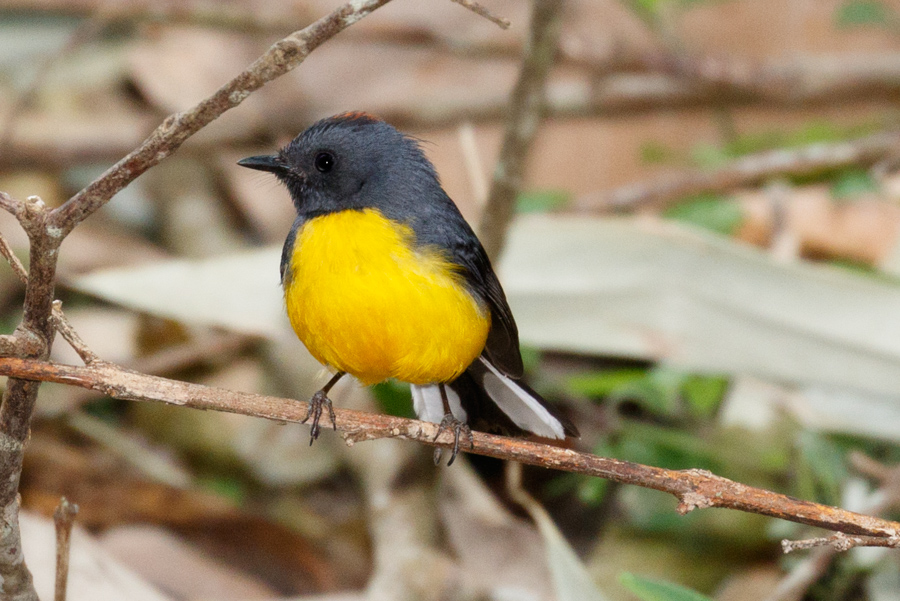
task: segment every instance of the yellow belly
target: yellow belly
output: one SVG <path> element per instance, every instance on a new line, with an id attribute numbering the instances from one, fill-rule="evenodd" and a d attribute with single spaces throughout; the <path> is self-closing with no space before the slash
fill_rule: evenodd
<path id="1" fill-rule="evenodd" d="M 285 283 L 285 297 L 288 316 L 297 335 L 317 360 L 338 370 L 350 373 L 367 385 L 392 378 L 416 384 L 446 382 L 459 376 L 483 350 L 490 326 L 490 314 L 464 289 L 461 276 L 438 250 L 415 250 L 410 246 L 414 236 L 409 228 L 386 219 L 376 210 L 368 209 L 363 211 L 348 210 L 317 217 L 307 222 L 298 233 L 290 261 L 291 275 Z"/>

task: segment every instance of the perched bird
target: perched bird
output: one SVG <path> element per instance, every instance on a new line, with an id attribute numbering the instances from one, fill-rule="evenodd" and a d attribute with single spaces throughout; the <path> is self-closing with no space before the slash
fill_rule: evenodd
<path id="1" fill-rule="evenodd" d="M 334 377 L 312 398 L 306 420 L 312 418 L 311 443 L 319 434 L 319 420 L 325 406 L 336 426 L 328 391 L 347 373 L 367 385 L 393 378 L 411 384 L 416 416 L 454 430 L 455 442 L 450 464 L 457 456 L 461 432 L 471 440 L 470 427 L 513 434 L 526 432 L 557 439 L 578 435 L 575 427 L 521 380 L 523 370 L 517 328 L 504 293 L 479 240 L 442 187 L 433 165 L 424 155 L 417 141 L 370 114 L 354 112 L 337 115 L 315 123 L 276 154 L 244 158 L 239 165 L 273 173 L 288 188 L 298 215 L 286 239 L 281 260 L 281 276 L 289 319 L 298 337 L 318 361 L 336 371 Z"/>

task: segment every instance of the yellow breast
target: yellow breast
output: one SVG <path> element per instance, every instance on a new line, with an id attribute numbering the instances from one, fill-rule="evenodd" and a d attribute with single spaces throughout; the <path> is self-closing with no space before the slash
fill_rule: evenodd
<path id="1" fill-rule="evenodd" d="M 393 377 L 414 384 L 445 382 L 458 377 L 483 350 L 490 326 L 490 314 L 466 290 L 457 268 L 437 249 L 413 249 L 414 234 L 409 227 L 391 221 L 375 210 L 348 210 L 317 217 L 305 223 L 297 234 L 285 286 L 287 312 L 295 332 L 317 360 L 338 370 L 350 373 L 367 385 Z"/>

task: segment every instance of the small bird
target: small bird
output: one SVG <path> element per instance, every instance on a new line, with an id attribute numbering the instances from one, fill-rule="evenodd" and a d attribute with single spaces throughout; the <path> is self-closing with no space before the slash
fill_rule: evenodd
<path id="1" fill-rule="evenodd" d="M 441 185 L 435 168 L 425 156 L 417 140 L 403 134 L 384 121 L 364 112 L 348 112 L 324 119 L 309 127 L 275 155 L 245 157 L 238 165 L 272 173 L 287 187 L 298 214 L 284 244 L 280 267 L 287 312 L 294 331 L 315 359 L 336 373 L 313 397 L 304 423 L 312 417 L 310 445 L 318 437 L 320 416 L 326 407 L 336 430 L 329 390 L 347 373 L 368 386 L 391 378 L 411 384 L 415 413 L 420 419 L 440 424 L 438 434 L 452 428 L 455 438 L 450 465 L 458 454 L 461 434 L 472 440 L 469 424 L 477 429 L 510 434 L 533 433 L 542 437 L 559 439 L 579 435 L 575 426 L 524 383 L 517 328 L 502 287 L 479 240 Z"/>

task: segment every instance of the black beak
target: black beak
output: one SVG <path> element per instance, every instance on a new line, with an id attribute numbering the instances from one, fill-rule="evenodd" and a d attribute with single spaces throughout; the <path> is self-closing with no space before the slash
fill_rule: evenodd
<path id="1" fill-rule="evenodd" d="M 238 161 L 238 165 L 257 170 L 278 174 L 287 172 L 288 168 L 277 155 L 262 155 L 244 158 Z"/>

